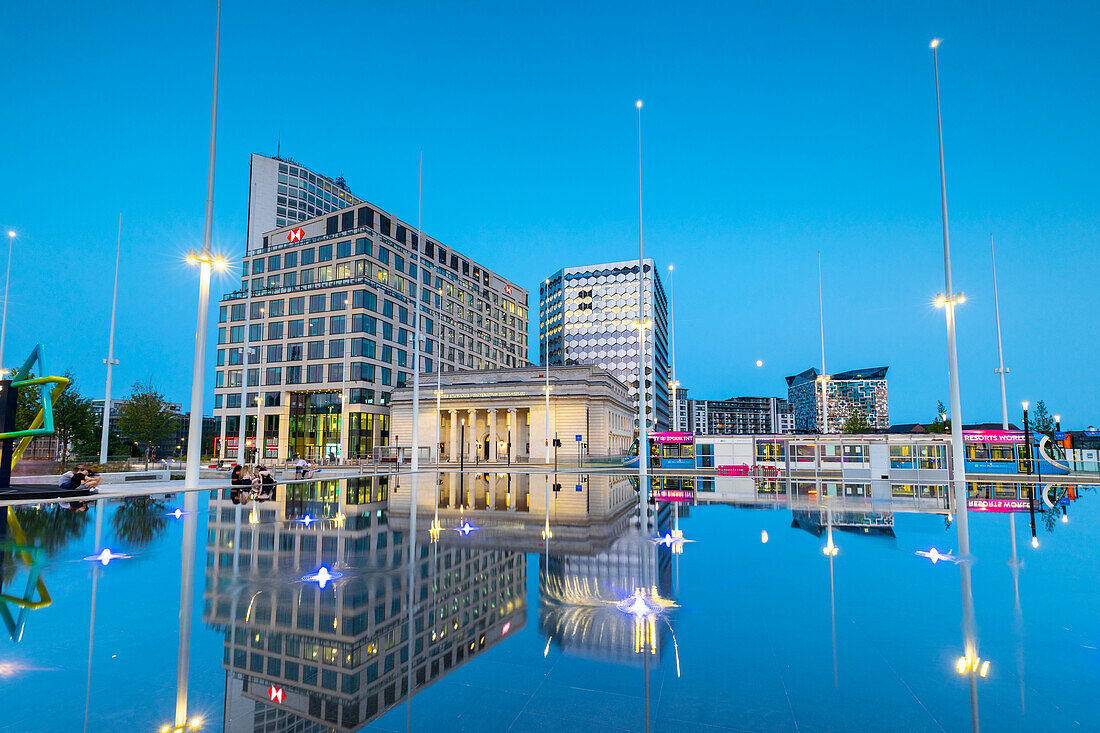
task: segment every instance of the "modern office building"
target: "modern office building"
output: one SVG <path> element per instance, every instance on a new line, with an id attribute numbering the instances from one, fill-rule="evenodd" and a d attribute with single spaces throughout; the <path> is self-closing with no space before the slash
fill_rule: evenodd
<path id="1" fill-rule="evenodd" d="M 688 418 L 685 431 L 701 435 L 771 434 L 793 433 L 793 418 L 787 400 L 776 397 L 759 397 L 743 396 L 720 400 L 688 400 L 686 410 Z"/>
<path id="2" fill-rule="evenodd" d="M 516 367 L 527 364 L 527 291 L 481 264 L 426 236 L 419 243 L 415 228 L 368 203 L 297 221 L 265 233 L 243 259 L 241 287 L 221 298 L 216 362 L 214 415 L 219 419 L 218 456 L 236 458 L 243 383 L 248 459 L 275 461 L 298 455 L 313 459 L 362 457 L 389 443 L 389 401 L 392 390 L 406 382 L 417 367 L 423 372 Z M 421 364 L 413 365 L 414 313 L 418 302 L 422 317 Z"/>
<path id="3" fill-rule="evenodd" d="M 544 389 L 546 372 L 544 367 L 534 367 L 422 375 L 418 443 L 426 453 L 439 436 L 440 443 L 425 458 L 458 463 L 462 454 L 467 462 L 545 462 L 548 450 L 553 457 L 554 449 L 547 440 L 547 424 L 550 438 L 558 437 L 562 444 L 558 451 L 561 457 L 573 461 L 579 456 L 625 456 L 633 440 L 633 414 L 626 386 L 606 370 L 595 366 L 565 366 L 550 369 L 549 421 Z M 393 392 L 391 445 L 411 446 L 412 421 L 412 390 L 407 387 Z M 433 396 L 438 388 L 439 400 Z"/>
<path id="4" fill-rule="evenodd" d="M 638 319 L 639 274 L 637 260 L 563 268 L 547 278 L 540 287 L 540 363 L 554 365 L 589 364 L 603 367 L 628 386 L 637 413 L 639 352 Z M 669 366 L 668 355 L 667 300 L 652 258 L 644 261 L 645 299 L 645 341 L 646 373 L 643 377 L 647 423 L 649 430 L 667 430 L 670 424 Z"/>
<path id="5" fill-rule="evenodd" d="M 250 176 L 247 237 L 247 253 L 261 248 L 263 235 L 272 230 L 361 203 L 349 190 L 343 177 L 329 178 L 306 168 L 289 158 L 271 157 L 253 153 L 250 159 Z"/>
<path id="6" fill-rule="evenodd" d="M 889 427 L 888 399 L 886 374 L 889 367 L 866 368 L 822 376 L 815 367 L 786 378 L 788 386 L 788 400 L 794 415 L 796 432 L 834 433 L 840 432 L 850 416 L 861 414 L 873 430 L 884 430 Z"/>

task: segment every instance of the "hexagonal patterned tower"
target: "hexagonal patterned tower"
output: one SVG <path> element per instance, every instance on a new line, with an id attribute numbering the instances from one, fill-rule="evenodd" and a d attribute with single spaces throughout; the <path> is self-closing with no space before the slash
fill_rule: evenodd
<path id="1" fill-rule="evenodd" d="M 637 333 L 639 276 L 637 259 L 562 269 L 545 279 L 540 288 L 540 364 L 591 364 L 607 369 L 629 387 L 636 411 L 638 394 L 639 340 Z M 646 321 L 651 325 L 646 330 L 646 372 L 645 379 L 646 411 L 649 430 L 667 430 L 670 426 L 670 408 L 667 315 L 667 301 L 653 259 L 644 259 Z"/>

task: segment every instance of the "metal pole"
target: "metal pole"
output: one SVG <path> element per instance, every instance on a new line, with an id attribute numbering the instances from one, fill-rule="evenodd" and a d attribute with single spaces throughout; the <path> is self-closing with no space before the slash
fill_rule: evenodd
<path id="1" fill-rule="evenodd" d="M 821 260 L 821 253 L 818 252 L 819 297 L 819 312 L 820 334 L 821 358 L 821 381 L 822 403 L 823 433 L 829 433 L 828 424 L 827 381 L 825 367 L 825 353 L 823 319 L 823 300 Z"/>
<path id="2" fill-rule="evenodd" d="M 414 291 L 413 314 L 415 325 L 415 331 L 413 356 L 412 435 L 411 441 L 412 451 L 411 469 L 415 472 L 419 470 L 419 435 L 420 347 L 421 330 L 420 323 L 419 286 Z M 417 246 L 423 248 L 420 243 L 422 234 L 421 229 L 423 165 L 423 150 L 421 147 L 419 157 L 418 210 L 417 235 Z M 415 545 L 415 533 L 411 544 Z M 415 505 L 412 513 L 415 517 Z M 410 685 L 410 698 L 412 689 Z"/>
<path id="3" fill-rule="evenodd" d="M 998 351 L 998 367 L 995 371 L 999 376 L 1001 397 L 1002 415 L 1002 428 L 1007 431 L 1009 427 L 1005 380 L 1005 375 L 1010 371 L 1004 366 L 998 292 L 996 275 L 995 254 L 992 234 L 990 234 L 991 256 L 995 306 L 995 314 Z"/>
<path id="4" fill-rule="evenodd" d="M 441 425 L 441 371 L 437 371 L 436 409 L 437 408 L 436 421 L 435 442 L 436 462 L 437 466 L 441 461 L 440 451 Z M 439 368 L 438 360 L 435 367 Z"/>
<path id="5" fill-rule="evenodd" d="M 108 443 L 110 416 L 112 373 L 113 365 L 119 362 L 114 359 L 113 351 L 116 317 L 117 295 L 121 237 L 122 215 L 120 210 L 118 233 L 118 238 L 116 248 L 116 260 L 109 339 L 108 355 L 105 361 L 107 368 L 99 461 L 101 467 L 107 462 L 108 454 Z"/>
<path id="6" fill-rule="evenodd" d="M 550 464 L 550 446 L 549 429 L 550 401 L 549 368 L 550 357 L 549 348 L 549 335 L 547 338 L 547 349 L 545 375 L 545 422 L 546 444 L 546 454 L 545 463 Z M 549 287 L 547 287 L 547 293 L 549 293 Z"/>
<path id="7" fill-rule="evenodd" d="M 206 206 L 202 260 L 200 264 L 200 282 L 193 368 L 193 375 L 185 479 L 185 489 L 197 489 L 200 469 L 203 404 L 204 400 L 204 380 L 206 335 L 209 304 L 209 291 L 211 271 L 211 251 L 217 110 L 218 66 L 218 56 L 220 40 L 220 0 L 218 0 L 214 60 L 214 73 Z M 197 495 L 194 500 L 197 509 Z M 192 498 L 189 494 L 185 502 Z"/>
<path id="8" fill-rule="evenodd" d="M 645 299 L 644 295 L 645 285 L 643 243 L 642 188 L 642 136 L 641 119 L 642 99 L 636 101 L 638 136 L 638 219 L 639 253 L 638 263 L 639 271 L 639 319 L 638 324 L 639 340 L 638 399 L 638 432 L 639 458 L 638 465 L 639 497 L 641 501 L 641 527 L 643 534 L 648 534 L 648 509 L 649 493 L 648 464 L 649 460 L 648 439 L 645 411 L 646 402 L 645 387 Z"/>
<path id="9" fill-rule="evenodd" d="M 671 393 L 673 405 L 673 423 L 672 430 L 677 431 L 680 429 L 678 418 L 679 417 L 678 402 L 676 398 L 678 383 L 676 379 L 675 360 L 674 327 L 674 300 L 673 277 L 673 266 L 669 265 L 669 346 L 671 369 Z"/>
<path id="10" fill-rule="evenodd" d="M 945 306 L 948 342 L 949 380 L 952 422 L 959 428 L 951 431 L 952 455 L 951 468 L 957 523 L 960 556 L 964 558 L 961 564 L 961 576 L 963 603 L 963 626 L 966 654 L 969 659 L 977 659 L 973 599 L 971 584 L 966 477 L 962 427 L 965 423 L 961 408 L 955 328 L 955 297 L 952 280 L 943 144 L 942 121 L 938 69 L 938 38 L 932 42 L 936 100 L 941 192 L 941 206 L 945 277 Z M 975 733 L 978 731 L 976 678 L 976 670 L 970 669 L 969 679 L 972 722 Z"/>
<path id="11" fill-rule="evenodd" d="M 2 320 L 0 320 L 0 377 L 7 373 L 3 366 L 4 347 L 6 338 L 6 317 L 8 302 L 12 254 L 15 235 L 15 231 L 9 231 L 9 251 L 7 265 L 7 271 L 5 283 L 3 313 Z"/>
<path id="12" fill-rule="evenodd" d="M 251 270 L 245 282 L 247 290 L 245 314 L 244 336 L 242 354 L 242 366 L 238 442 L 237 463 L 242 466 L 246 464 L 245 444 L 246 440 L 247 392 L 247 378 L 249 367 L 249 335 L 251 312 L 252 290 L 252 274 Z M 259 430 L 257 425 L 257 435 Z"/>

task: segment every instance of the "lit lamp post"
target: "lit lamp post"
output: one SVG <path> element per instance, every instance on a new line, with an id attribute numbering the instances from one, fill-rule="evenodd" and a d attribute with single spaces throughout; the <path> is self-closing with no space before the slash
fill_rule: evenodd
<path id="1" fill-rule="evenodd" d="M 200 278 L 191 400 L 186 459 L 184 509 L 187 514 L 181 548 L 180 626 L 178 639 L 177 692 L 174 722 L 178 728 L 187 722 L 187 688 L 190 646 L 196 525 L 195 520 L 198 509 L 198 490 L 202 442 L 205 354 L 209 300 L 210 276 L 213 268 L 225 269 L 225 258 L 211 251 L 217 110 L 218 64 L 220 40 L 220 0 L 218 1 L 216 26 L 211 128 L 210 134 L 207 188 L 203 244 L 201 252 L 190 251 L 187 259 L 190 264 L 200 266 Z"/>
<path id="2" fill-rule="evenodd" d="M 7 271 L 5 283 L 3 314 L 0 324 L 0 378 L 9 371 L 3 367 L 4 346 L 6 337 L 6 315 L 8 303 L 8 294 L 10 281 L 11 261 L 15 235 L 17 234 L 12 230 L 8 230 L 9 242 L 9 251 L 7 265 Z"/>
<path id="3" fill-rule="evenodd" d="M 1028 401 L 1022 402 L 1023 411 L 1024 433 L 1024 443 L 1026 454 L 1026 474 L 1031 475 L 1033 472 L 1032 464 L 1033 460 L 1028 413 Z M 1035 484 L 1029 485 L 1029 508 L 1030 526 L 1032 538 L 1031 543 L 1033 548 L 1038 548 L 1038 543 L 1036 530 L 1034 505 L 1035 495 Z"/>
<path id="4" fill-rule="evenodd" d="M 965 422 L 961 407 L 955 326 L 955 307 L 965 301 L 963 294 L 954 290 L 951 265 L 940 94 L 938 68 L 938 47 L 941 39 L 933 39 L 930 45 L 933 55 L 934 76 L 935 82 L 941 194 L 941 207 L 945 284 L 945 292 L 935 300 L 945 310 L 948 347 L 950 402 L 950 414 L 960 427 Z M 969 558 L 968 502 L 966 482 L 963 432 L 961 428 L 951 432 L 952 457 L 951 464 L 951 475 L 956 513 L 960 556 Z M 967 559 L 960 566 L 963 603 L 963 628 L 966 659 L 977 659 L 976 638 L 970 564 Z M 972 670 L 969 676 L 970 699 L 973 722 L 977 726 L 978 706 L 975 674 Z"/>
<path id="5" fill-rule="evenodd" d="M 638 468 L 639 496 L 641 500 L 640 518 L 642 534 L 648 534 L 649 530 L 648 506 L 649 496 L 648 464 L 649 458 L 646 416 L 645 371 L 646 362 L 645 349 L 645 328 L 647 324 L 645 306 L 645 285 L 643 243 L 642 174 L 642 135 L 641 118 L 642 100 L 638 99 L 636 103 L 638 136 L 638 200 L 639 254 L 638 262 L 639 288 L 638 298 L 639 306 L 637 327 L 639 331 L 638 399 L 638 437 L 639 453 Z"/>

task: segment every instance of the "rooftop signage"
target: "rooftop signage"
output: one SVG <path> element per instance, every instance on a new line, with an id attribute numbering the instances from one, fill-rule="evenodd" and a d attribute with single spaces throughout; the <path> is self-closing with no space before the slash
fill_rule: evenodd
<path id="1" fill-rule="evenodd" d="M 301 227 L 291 230 L 287 234 L 287 238 L 288 242 L 297 242 L 301 241 L 304 235 L 303 229 Z"/>

